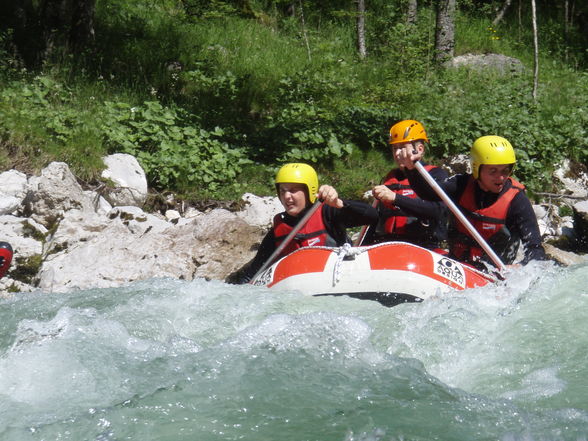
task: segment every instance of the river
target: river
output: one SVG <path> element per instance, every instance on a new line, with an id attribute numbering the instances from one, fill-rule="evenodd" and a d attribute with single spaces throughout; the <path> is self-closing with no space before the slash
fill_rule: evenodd
<path id="1" fill-rule="evenodd" d="M 419 304 L 403 304 L 389 309 L 376 302 L 342 297 L 309 297 L 295 291 L 276 291 L 261 287 L 228 285 L 218 281 L 154 279 L 119 288 L 78 291 L 65 294 L 29 293 L 0 300 L 0 440 L 28 440 L 142 440 L 362 441 L 475 440 L 588 440 L 588 264 L 564 268 L 545 262 L 533 263 L 512 273 L 507 281 L 464 292 L 439 295 Z"/>

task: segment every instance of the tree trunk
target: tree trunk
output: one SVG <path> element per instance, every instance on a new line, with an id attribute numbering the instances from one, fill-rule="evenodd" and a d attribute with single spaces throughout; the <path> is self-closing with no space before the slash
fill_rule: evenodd
<path id="1" fill-rule="evenodd" d="M 358 7 L 357 26 L 358 50 L 360 59 L 365 59 L 367 54 L 366 48 L 365 37 L 365 0 L 357 0 Z"/>
<path id="2" fill-rule="evenodd" d="M 307 50 L 309 61 L 311 61 L 311 53 L 308 36 L 307 34 L 304 15 L 302 0 L 299 0 L 299 5 L 301 21 L 302 25 L 303 35 Z"/>
<path id="3" fill-rule="evenodd" d="M 25 66 L 30 67 L 36 66 L 42 53 L 44 46 L 39 23 L 38 14 L 31 0 L 15 0 L 11 2 L 5 2 L 0 8 L 0 16 L 5 27 L 14 30 L 12 42 L 14 46 L 15 55 L 23 61 Z"/>
<path id="4" fill-rule="evenodd" d="M 510 6 L 512 2 L 512 0 L 505 0 L 505 1 L 501 9 L 495 18 L 492 23 L 493 26 L 495 26 L 503 19 L 506 12 Z"/>
<path id="5" fill-rule="evenodd" d="M 538 99 L 537 98 L 538 81 L 539 69 L 539 56 L 538 35 L 537 26 L 536 9 L 536 5 L 535 0 L 531 0 L 532 16 L 533 33 L 534 53 L 534 73 L 533 90 L 532 95 L 534 100 Z"/>
<path id="6" fill-rule="evenodd" d="M 456 4 L 456 0 L 438 0 L 437 3 L 435 40 L 435 61 L 440 64 L 452 58 L 454 54 L 455 39 L 454 32 L 454 21 Z"/>
<path id="7" fill-rule="evenodd" d="M 95 35 L 94 28 L 94 24 L 95 6 L 96 0 L 77 0 L 74 4 L 72 15 L 71 27 L 70 31 L 69 42 L 71 50 L 75 53 L 79 53 L 93 43 Z"/>
<path id="8" fill-rule="evenodd" d="M 41 5 L 40 20 L 43 27 L 42 37 L 44 42 L 45 49 L 42 58 L 44 61 L 51 56 L 60 42 L 60 35 L 64 34 L 70 21 L 67 18 L 67 0 L 44 0 Z"/>
<path id="9" fill-rule="evenodd" d="M 408 2 L 407 19 L 407 24 L 416 24 L 417 22 L 417 14 L 418 4 L 417 0 L 409 0 Z"/>
<path id="10" fill-rule="evenodd" d="M 564 31 L 566 39 L 567 40 L 568 33 L 569 29 L 569 4 L 568 0 L 565 0 L 564 5 Z"/>

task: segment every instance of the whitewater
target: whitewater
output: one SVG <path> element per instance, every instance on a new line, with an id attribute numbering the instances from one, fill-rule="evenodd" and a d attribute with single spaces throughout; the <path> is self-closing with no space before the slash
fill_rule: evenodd
<path id="1" fill-rule="evenodd" d="M 311 297 L 297 291 L 279 291 L 262 287 L 229 285 L 219 281 L 154 279 L 119 288 L 76 291 L 64 294 L 18 293 L 0 301 L 0 440 L 96 440 L 168 440 L 341 441 L 496 440 L 513 441 L 588 440 L 588 263 L 563 268 L 549 262 L 535 262 L 511 272 L 507 280 L 471 290 L 438 295 L 425 301 L 387 308 L 376 302 L 345 297 Z"/>

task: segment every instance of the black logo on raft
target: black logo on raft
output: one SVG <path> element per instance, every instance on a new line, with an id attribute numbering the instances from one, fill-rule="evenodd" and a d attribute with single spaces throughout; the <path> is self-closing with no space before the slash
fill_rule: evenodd
<path id="1" fill-rule="evenodd" d="M 253 285 L 258 286 L 264 286 L 269 284 L 272 280 L 273 276 L 272 272 L 273 269 L 274 268 L 270 267 L 261 274 L 260 275 L 253 283 Z"/>
<path id="2" fill-rule="evenodd" d="M 437 261 L 435 268 L 435 273 L 440 275 L 445 278 L 457 284 L 462 287 L 465 285 L 465 277 L 464 273 L 463 268 L 460 264 L 450 259 L 446 258 L 442 258 Z"/>

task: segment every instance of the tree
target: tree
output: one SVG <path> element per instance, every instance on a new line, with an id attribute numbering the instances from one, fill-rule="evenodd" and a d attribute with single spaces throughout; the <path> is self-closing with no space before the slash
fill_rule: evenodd
<path id="1" fill-rule="evenodd" d="M 22 59 L 27 67 L 35 67 L 40 65 L 58 49 L 63 50 L 68 53 L 79 54 L 85 50 L 94 41 L 94 20 L 96 0 L 13 0 L 0 7 L 3 19 L 0 25 L 2 30 L 8 30 L 13 36 L 12 44 L 18 56 Z"/>
<path id="2" fill-rule="evenodd" d="M 408 2 L 407 19 L 407 23 L 410 24 L 416 24 L 417 20 L 417 13 L 418 5 L 417 0 L 409 0 Z"/>
<path id="3" fill-rule="evenodd" d="M 539 68 L 539 62 L 538 33 L 537 28 L 536 7 L 535 0 L 531 0 L 532 14 L 533 35 L 534 49 L 534 76 L 532 96 L 535 101 L 537 97 L 538 82 Z"/>
<path id="4" fill-rule="evenodd" d="M 69 34 L 69 46 L 74 53 L 80 53 L 86 48 L 93 44 L 95 36 L 94 25 L 95 8 L 96 0 L 79 0 L 74 2 L 71 20 L 71 26 Z"/>
<path id="5" fill-rule="evenodd" d="M 454 25 L 454 21 L 456 4 L 456 0 L 437 0 L 436 15 L 435 48 L 435 61 L 440 64 L 453 57 L 455 44 Z"/>
<path id="6" fill-rule="evenodd" d="M 495 18 L 492 23 L 493 26 L 495 26 L 503 19 L 505 14 L 510 6 L 512 2 L 512 0 L 505 0 L 504 4 Z"/>
<path id="7" fill-rule="evenodd" d="M 358 0 L 357 2 L 358 6 L 357 23 L 358 47 L 359 55 L 360 59 L 365 59 L 367 54 L 366 50 L 365 35 L 365 0 Z"/>

